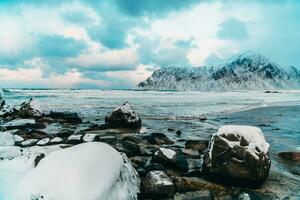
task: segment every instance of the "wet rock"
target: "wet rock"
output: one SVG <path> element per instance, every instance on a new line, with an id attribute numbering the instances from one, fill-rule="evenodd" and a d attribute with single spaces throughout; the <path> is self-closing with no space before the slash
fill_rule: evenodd
<path id="1" fill-rule="evenodd" d="M 172 128 L 170 128 L 166 129 L 170 132 L 174 132 L 176 130 Z"/>
<path id="2" fill-rule="evenodd" d="M 212 200 L 214 199 L 212 193 L 208 190 L 205 190 L 201 191 L 190 192 L 182 193 L 176 193 L 174 197 L 174 200 Z"/>
<path id="3" fill-rule="evenodd" d="M 41 160 L 46 156 L 44 155 L 46 154 L 42 153 L 38 155 L 37 155 L 34 161 L 35 167 L 36 167 Z"/>
<path id="4" fill-rule="evenodd" d="M 72 129 L 68 128 L 64 128 L 60 130 L 59 133 L 55 134 L 59 137 L 64 138 L 71 136 L 73 134 L 74 134 L 75 131 Z"/>
<path id="5" fill-rule="evenodd" d="M 179 150 L 173 151 L 175 150 L 164 148 L 159 148 L 159 150 L 157 150 L 151 160 L 152 163 L 158 163 L 162 164 L 165 168 L 170 169 L 175 169 L 180 171 L 181 172 L 187 172 L 188 170 L 188 164 L 185 157 L 181 151 Z"/>
<path id="6" fill-rule="evenodd" d="M 140 167 L 139 166 L 136 170 L 139 176 L 143 178 L 146 176 L 146 170 L 144 168 Z"/>
<path id="7" fill-rule="evenodd" d="M 68 143 L 73 144 L 78 144 L 82 142 L 82 135 L 78 134 L 74 134 L 74 135 L 69 136 L 67 140 Z"/>
<path id="8" fill-rule="evenodd" d="M 174 185 L 172 181 L 164 171 L 150 171 L 143 180 L 142 183 L 142 189 L 144 197 L 149 198 L 157 199 L 166 198 L 171 198 L 173 197 L 175 193 L 175 189 Z"/>
<path id="9" fill-rule="evenodd" d="M 208 146 L 209 141 L 207 140 L 188 140 L 187 142 L 186 140 L 185 147 L 187 149 L 191 149 L 199 152 L 200 153 L 204 153 L 205 150 Z"/>
<path id="10" fill-rule="evenodd" d="M 3 124 L 2 127 L 6 128 L 8 130 L 17 129 L 34 128 L 38 129 L 39 128 L 45 128 L 45 125 L 42 123 L 36 123 L 35 119 L 15 119 L 13 120 L 12 120 Z"/>
<path id="11" fill-rule="evenodd" d="M 11 115 L 11 110 L 10 106 L 6 104 L 4 99 L 2 99 L 0 109 L 0 117 L 6 118 L 7 117 Z"/>
<path id="12" fill-rule="evenodd" d="M 97 134 L 91 134 L 87 133 L 89 134 L 85 134 L 83 138 L 84 143 L 85 142 L 89 142 L 98 141 L 99 139 L 99 135 Z"/>
<path id="13" fill-rule="evenodd" d="M 249 126 L 222 126 L 216 134 L 214 134 L 211 140 L 209 150 L 205 153 L 203 166 L 202 170 L 204 177 L 210 180 L 221 182 L 226 184 L 249 187 L 255 188 L 260 187 L 268 176 L 271 162 L 268 150 L 269 146 L 265 141 L 262 131 L 258 128 Z"/>
<path id="14" fill-rule="evenodd" d="M 136 156 L 141 155 L 141 153 L 140 146 L 134 142 L 130 140 L 122 140 L 121 143 L 123 147 L 126 151 L 127 152 L 125 152 L 128 157 Z"/>
<path id="15" fill-rule="evenodd" d="M 36 139 L 30 139 L 26 140 L 20 143 L 21 146 L 23 147 L 27 147 L 32 146 L 36 144 L 38 140 Z"/>
<path id="16" fill-rule="evenodd" d="M 56 112 L 52 111 L 46 116 L 52 118 L 62 123 L 82 123 L 82 120 L 77 113 L 63 112 Z"/>
<path id="17" fill-rule="evenodd" d="M 300 152 L 282 152 L 278 153 L 278 156 L 288 161 L 300 161 Z"/>
<path id="18" fill-rule="evenodd" d="M 40 140 L 37 142 L 37 145 L 43 146 L 48 144 L 50 141 L 50 139 L 49 138 L 45 138 Z"/>
<path id="19" fill-rule="evenodd" d="M 165 134 L 161 133 L 151 133 L 151 135 L 147 136 L 146 135 L 147 141 L 148 143 L 153 144 L 161 145 L 162 144 L 174 144 L 174 141 L 168 138 Z"/>
<path id="20" fill-rule="evenodd" d="M 146 160 L 146 159 L 140 156 L 133 156 L 135 157 L 130 157 L 129 159 L 134 167 L 136 168 L 140 167 L 144 167 Z"/>
<path id="21" fill-rule="evenodd" d="M 158 163 L 147 163 L 145 166 L 145 168 L 146 172 L 153 171 L 164 171 L 164 168 L 162 164 Z"/>
<path id="22" fill-rule="evenodd" d="M 141 150 L 141 154 L 145 156 L 151 156 L 158 150 L 158 146 L 154 145 L 142 145 L 140 146 Z"/>
<path id="23" fill-rule="evenodd" d="M 175 185 L 178 192 L 185 192 L 194 191 L 205 190 L 209 190 L 213 192 L 214 196 L 223 196 L 228 195 L 233 193 L 233 190 L 230 188 L 225 186 L 210 182 L 200 178 L 194 177 L 174 177 L 174 179 L 173 180 Z"/>
<path id="24" fill-rule="evenodd" d="M 133 110 L 131 106 L 127 101 L 120 106 L 118 107 L 110 113 L 105 116 L 105 123 L 110 125 L 111 127 L 118 128 L 140 128 L 141 126 L 141 120 L 139 115 L 134 111 Z"/>
<path id="25" fill-rule="evenodd" d="M 44 114 L 43 110 L 41 106 L 35 99 L 31 98 L 30 100 L 24 102 L 20 105 L 13 108 L 13 113 L 11 113 L 15 116 L 18 116 L 22 118 L 27 118 L 42 117 Z"/>
<path id="26" fill-rule="evenodd" d="M 181 136 L 182 132 L 183 131 L 180 130 L 176 131 L 176 135 Z"/>

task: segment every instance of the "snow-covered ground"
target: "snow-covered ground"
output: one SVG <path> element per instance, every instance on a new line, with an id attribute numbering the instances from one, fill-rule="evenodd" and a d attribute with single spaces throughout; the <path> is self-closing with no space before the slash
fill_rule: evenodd
<path id="1" fill-rule="evenodd" d="M 86 143 L 63 149 L 58 146 L 42 147 L 37 146 L 29 148 L 23 149 L 13 146 L 0 148 L 0 156 L 4 158 L 0 163 L 0 200 L 28 200 L 41 198 L 47 200 L 57 199 L 64 200 L 79 200 L 83 199 L 94 200 L 104 199 L 111 200 L 117 199 L 122 200 L 132 200 L 137 199 L 137 193 L 139 190 L 139 179 L 135 171 L 124 155 L 122 155 L 110 146 L 104 143 L 90 143 Z M 41 153 L 45 153 L 46 157 L 40 161 L 36 168 L 34 165 L 34 158 Z"/>

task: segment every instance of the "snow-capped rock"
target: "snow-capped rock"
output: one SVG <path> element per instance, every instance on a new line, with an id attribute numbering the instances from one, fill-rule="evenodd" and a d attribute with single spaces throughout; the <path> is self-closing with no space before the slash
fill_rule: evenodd
<path id="1" fill-rule="evenodd" d="M 36 168 L 29 172 L 20 183 L 17 193 L 19 199 L 28 200 L 41 198 L 47 200 L 53 199 L 68 200 L 80 200 L 84 199 L 95 200 L 99 199 L 114 200 L 135 200 L 139 191 L 139 186 L 140 182 L 136 172 L 126 157 L 118 152 L 110 146 L 104 143 L 96 142 L 85 143 L 68 148 L 56 151 L 47 156 L 40 161 Z"/>
<path id="2" fill-rule="evenodd" d="M 168 198 L 172 198 L 174 195 L 175 191 L 175 187 L 172 181 L 164 171 L 159 171 L 155 170 L 157 171 L 150 171 L 143 180 L 142 184 L 143 190 L 143 192 L 146 197 L 150 197 L 154 199 Z"/>
<path id="3" fill-rule="evenodd" d="M 252 89 L 287 89 L 291 88 L 296 89 L 300 88 L 300 70 L 296 69 L 295 67 L 283 68 L 261 55 L 249 51 L 232 58 L 225 64 L 218 66 L 188 67 L 190 68 L 180 67 L 167 67 L 156 70 L 150 77 L 138 85 L 140 88 L 164 90 L 198 90 L 202 91 L 211 90 L 229 90 Z"/>
<path id="4" fill-rule="evenodd" d="M 269 152 L 269 145 L 266 141 L 262 132 L 259 128 L 251 126 L 227 125 L 220 128 L 217 133 L 213 134 L 208 151 L 205 153 L 203 165 L 203 173 L 205 177 L 224 182 L 236 185 L 254 187 L 260 186 L 268 176 L 271 163 Z"/>
<path id="5" fill-rule="evenodd" d="M 111 126 L 113 127 L 120 128 L 140 128 L 141 126 L 141 120 L 139 114 L 134 111 L 133 110 L 131 106 L 128 102 L 126 102 L 124 103 L 115 109 L 112 112 L 105 116 L 105 122 Z"/>
<path id="6" fill-rule="evenodd" d="M 13 114 L 18 116 L 26 118 L 29 117 L 39 117 L 43 116 L 44 112 L 42 107 L 40 103 L 34 99 L 32 98 L 27 101 L 23 102 L 22 104 L 17 106 L 13 108 Z"/>

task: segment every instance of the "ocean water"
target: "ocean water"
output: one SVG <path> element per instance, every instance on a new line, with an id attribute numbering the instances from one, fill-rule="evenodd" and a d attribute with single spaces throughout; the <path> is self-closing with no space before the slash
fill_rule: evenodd
<path id="1" fill-rule="evenodd" d="M 184 91 L 146 91 L 124 90 L 77 90 L 55 89 L 48 90 L 24 89 L 10 89 L 4 93 L 6 102 L 11 105 L 16 105 L 32 97 L 36 99 L 46 113 L 52 110 L 61 111 L 77 112 L 84 118 L 96 118 L 103 122 L 104 115 L 122 103 L 128 101 L 141 116 L 143 122 L 142 132 L 162 132 L 166 134 L 174 140 L 180 145 L 184 144 L 183 140 L 198 138 L 208 138 L 221 126 L 225 124 L 238 124 L 259 126 L 263 131 L 267 141 L 271 144 L 272 171 L 277 173 L 284 174 L 299 181 L 295 183 L 300 185 L 300 169 L 299 164 L 285 163 L 278 158 L 277 153 L 281 151 L 300 151 L 300 107 L 300 90 L 286 90 L 275 93 L 265 93 L 265 91 L 206 92 Z M 8 190 L 1 187 L 8 184 L 12 186 L 9 190 L 14 190 L 13 183 L 21 176 L 20 173 L 9 173 L 4 171 L 7 167 L 0 164 L 0 199 L 1 200 L 1 192 Z M 285 193 L 289 194 L 294 185 L 286 184 L 279 188 Z M 182 135 L 180 136 L 166 130 L 169 128 L 182 131 Z M 281 178 L 273 178 L 270 182 L 271 185 L 279 180 L 284 180 Z M 209 119 L 203 122 L 198 119 L 204 115 Z"/>

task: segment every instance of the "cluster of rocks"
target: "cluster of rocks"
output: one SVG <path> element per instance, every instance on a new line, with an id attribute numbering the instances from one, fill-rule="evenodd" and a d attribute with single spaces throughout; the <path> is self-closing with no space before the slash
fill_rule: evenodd
<path id="1" fill-rule="evenodd" d="M 141 188 L 140 199 L 174 199 L 178 200 L 205 199 L 231 199 L 248 192 L 238 189 L 233 189 L 232 185 L 236 185 L 248 187 L 259 187 L 267 178 L 270 166 L 270 158 L 268 152 L 257 147 L 255 156 L 249 151 L 255 144 L 247 139 L 241 132 L 233 132 L 225 135 L 215 134 L 210 141 L 201 139 L 195 140 L 186 140 L 183 146 L 177 144 L 163 133 L 156 132 L 141 134 L 137 131 L 141 126 L 141 118 L 132 108 L 127 101 L 105 116 L 105 124 L 100 124 L 84 121 L 77 113 L 57 112 L 46 113 L 38 106 L 34 99 L 31 99 L 11 109 L 5 103 L 1 103 L 1 121 L 0 146 L 2 137 L 11 144 L 23 147 L 37 145 L 41 146 L 63 144 L 70 146 L 85 142 L 99 141 L 108 143 L 120 152 L 125 153 L 140 176 L 141 182 Z M 126 129 L 125 133 L 119 134 L 115 129 Z M 37 162 L 44 157 L 42 155 L 37 158 Z M 174 131 L 177 135 L 181 133 Z"/>

